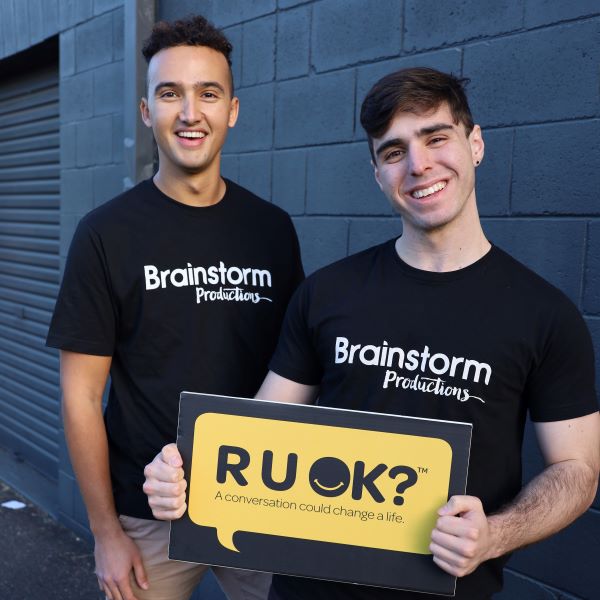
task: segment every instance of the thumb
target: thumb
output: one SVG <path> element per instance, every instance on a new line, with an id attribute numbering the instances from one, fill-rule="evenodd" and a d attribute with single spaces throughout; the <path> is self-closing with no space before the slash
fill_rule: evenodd
<path id="1" fill-rule="evenodd" d="M 132 562 L 135 579 L 137 584 L 141 589 L 148 590 L 149 586 L 143 562 L 140 555 L 136 554 L 134 557 Z"/>
<path id="2" fill-rule="evenodd" d="M 438 515 L 443 516 L 455 516 L 473 510 L 481 509 L 481 502 L 477 497 L 462 495 L 457 495 L 451 497 L 447 503 L 438 510 Z"/>
<path id="3" fill-rule="evenodd" d="M 183 463 L 182 459 L 176 444 L 172 443 L 163 447 L 162 451 L 162 455 L 163 461 L 173 467 L 182 467 Z"/>

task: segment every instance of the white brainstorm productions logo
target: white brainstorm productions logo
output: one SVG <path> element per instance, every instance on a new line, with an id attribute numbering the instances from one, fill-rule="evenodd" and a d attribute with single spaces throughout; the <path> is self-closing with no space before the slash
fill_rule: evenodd
<path id="1" fill-rule="evenodd" d="M 180 268 L 160 270 L 154 265 L 144 265 L 145 289 L 148 291 L 166 288 L 170 286 L 179 288 L 191 286 L 195 287 L 196 303 L 215 301 L 251 302 L 255 304 L 261 301 L 273 302 L 270 298 L 262 296 L 256 292 L 248 291 L 242 286 L 263 287 L 272 287 L 271 274 L 269 270 L 244 267 L 240 268 L 235 266 L 227 267 L 221 260 L 217 266 L 201 267 L 194 267 L 189 261 L 184 268 Z M 211 287 L 206 288 L 202 286 L 218 286 L 217 288 Z"/>
<path id="2" fill-rule="evenodd" d="M 399 347 L 391 347 L 386 340 L 381 346 L 371 345 L 351 344 L 347 337 L 336 337 L 335 348 L 335 364 L 353 364 L 355 360 L 366 366 L 386 367 L 382 388 L 386 389 L 390 387 L 410 389 L 445 397 L 455 396 L 459 401 L 464 402 L 470 399 L 475 399 L 485 403 L 481 397 L 471 395 L 469 389 L 447 384 L 441 376 L 446 375 L 453 378 L 478 383 L 483 378 L 482 384 L 488 385 L 493 371 L 489 364 L 462 357 L 448 356 L 442 353 L 431 354 L 429 347 L 425 345 L 423 350 L 412 349 L 407 351 Z M 402 371 L 420 371 L 427 374 L 431 373 L 437 377 L 429 377 L 418 373 L 411 377 L 403 376 Z"/>

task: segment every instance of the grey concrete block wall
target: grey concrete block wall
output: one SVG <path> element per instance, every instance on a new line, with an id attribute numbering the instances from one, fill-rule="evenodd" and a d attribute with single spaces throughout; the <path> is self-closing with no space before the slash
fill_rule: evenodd
<path id="1" fill-rule="evenodd" d="M 308 153 L 306 213 L 313 215 L 372 215 L 391 214 L 390 206 L 379 191 L 373 176 L 373 170 L 369 162 L 370 157 L 366 142 L 330 145 L 311 149 Z"/>
<path id="2" fill-rule="evenodd" d="M 276 19 L 274 15 L 270 15 L 261 19 L 257 19 L 244 24 L 242 36 L 242 69 L 241 86 L 248 87 L 273 80 L 275 69 L 275 41 Z"/>
<path id="3" fill-rule="evenodd" d="M 471 95 L 478 120 L 485 126 L 492 126 L 569 120 L 597 116 L 598 112 L 597 88 L 592 84 L 598 76 L 597 64 L 600 58 L 600 45 L 594 42 L 600 38 L 600 22 L 596 17 L 563 24 L 559 24 L 470 45 L 464 49 L 463 72 L 472 78 Z"/>
<path id="4" fill-rule="evenodd" d="M 310 27 L 311 11 L 309 6 L 300 6 L 292 10 L 281 12 L 277 15 L 277 76 L 278 80 L 307 75 L 309 68 L 310 44 Z"/>
<path id="5" fill-rule="evenodd" d="M 91 208 L 100 204 L 122 190 L 123 158 L 123 85 L 124 81 L 123 52 L 123 1 L 92 0 L 81 2 L 59 2 L 62 11 L 60 36 L 61 152 L 63 163 L 61 218 L 68 222 L 79 219 Z M 64 231 L 65 244 L 61 244 L 64 253 L 68 247 L 71 231 Z"/>
<path id="6" fill-rule="evenodd" d="M 418 51 L 450 45 L 475 39 L 492 37 L 520 29 L 523 21 L 523 12 L 520 4 L 510 0 L 498 0 L 494 2 L 483 2 L 476 0 L 456 0 L 452 2 L 438 2 L 434 0 L 406 0 L 405 5 L 406 16 L 403 48 L 407 51 Z"/>
<path id="7" fill-rule="evenodd" d="M 245 152 L 272 149 L 273 143 L 274 88 L 272 83 L 239 89 L 236 93 L 240 100 L 240 104 L 245 106 L 247 113 L 241 117 L 227 139 L 227 147 L 230 152 Z M 251 118 L 248 118 L 250 112 Z"/>
<path id="8" fill-rule="evenodd" d="M 366 61 L 371 61 L 396 56 L 401 45 L 402 23 L 402 3 L 394 1 L 368 0 L 331 0 L 327 2 L 315 2 L 313 8 L 312 37 L 312 65 L 317 72 L 330 70 Z"/>
<path id="9" fill-rule="evenodd" d="M 365 138 L 359 122 L 360 103 L 371 85 L 382 75 L 402 67 L 428 65 L 471 78 L 468 89 L 475 118 L 483 127 L 487 153 L 478 173 L 478 202 L 489 237 L 564 291 L 583 312 L 594 341 L 600 370 L 600 219 L 598 130 L 600 115 L 600 5 L 592 0 L 565 2 L 557 0 L 448 0 L 268 0 L 257 2 L 206 0 L 201 5 L 185 0 L 159 1 L 159 17 L 173 19 L 199 10 L 227 32 L 234 43 L 233 67 L 241 103 L 239 122 L 226 145 L 223 164 L 225 173 L 292 213 L 300 237 L 306 272 L 401 233 L 401 227 L 373 180 Z M 598 500 L 585 516 L 560 536 L 517 554 L 508 566 L 502 600 L 591 598 L 598 592 L 600 577 L 591 559 L 600 555 L 600 514 Z M 542 464 L 534 437 L 529 430 L 525 442 L 525 479 L 532 477 Z"/>
<path id="10" fill-rule="evenodd" d="M 312 77 L 284 81 L 276 85 L 275 134 L 275 147 L 284 148 L 350 141 L 353 137 L 354 127 L 354 114 L 353 105 L 346 99 L 354 97 L 355 79 L 355 72 L 350 70 L 319 74 Z M 249 115 L 241 113 L 241 119 L 248 119 Z"/>
<path id="11" fill-rule="evenodd" d="M 575 122 L 565 122 L 517 128 L 514 143 L 513 196 L 512 209 L 514 214 L 563 214 L 592 215 L 598 212 L 599 202 L 598 195 L 588 191 L 600 189 L 600 170 L 597 165 L 600 154 L 600 119 Z M 540 148 L 544 148 L 544 161 L 532 161 L 531 158 Z M 568 178 L 565 172 L 565 162 L 569 163 Z M 572 202 L 565 202 L 565 198 L 573 198 Z M 568 157 L 574 157 L 570 162 Z"/>

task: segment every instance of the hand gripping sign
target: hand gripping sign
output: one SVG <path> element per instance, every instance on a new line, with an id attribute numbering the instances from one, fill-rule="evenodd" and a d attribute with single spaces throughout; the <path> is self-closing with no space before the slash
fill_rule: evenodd
<path id="1" fill-rule="evenodd" d="M 452 594 L 455 580 L 434 565 L 428 548 L 438 509 L 452 493 L 464 493 L 471 425 L 351 411 L 184 393 L 181 398 L 179 444 L 189 477 L 188 511 L 182 522 L 173 523 L 170 556 L 184 560 L 377 585 Z M 413 574 L 398 578 L 399 561 L 413 571 L 424 568 L 422 585 Z M 381 561 L 394 567 L 387 573 L 381 569 Z"/>

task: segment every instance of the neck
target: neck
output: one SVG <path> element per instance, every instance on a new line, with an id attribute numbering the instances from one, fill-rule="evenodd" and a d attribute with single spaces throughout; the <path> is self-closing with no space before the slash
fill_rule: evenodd
<path id="1" fill-rule="evenodd" d="M 212 169 L 195 174 L 183 173 L 172 174 L 166 169 L 160 167 L 153 179 L 154 183 L 160 190 L 171 198 L 179 202 L 190 206 L 203 207 L 213 205 L 219 202 L 225 194 L 226 186 L 218 170 Z"/>
<path id="2" fill-rule="evenodd" d="M 403 261 L 411 266 L 421 270 L 436 272 L 446 272 L 458 270 L 466 267 L 483 257 L 490 250 L 491 245 L 485 236 L 478 219 L 470 228 L 454 231 L 444 228 L 434 231 L 421 231 L 405 226 L 402 236 L 396 241 L 395 247 L 399 256 Z"/>

